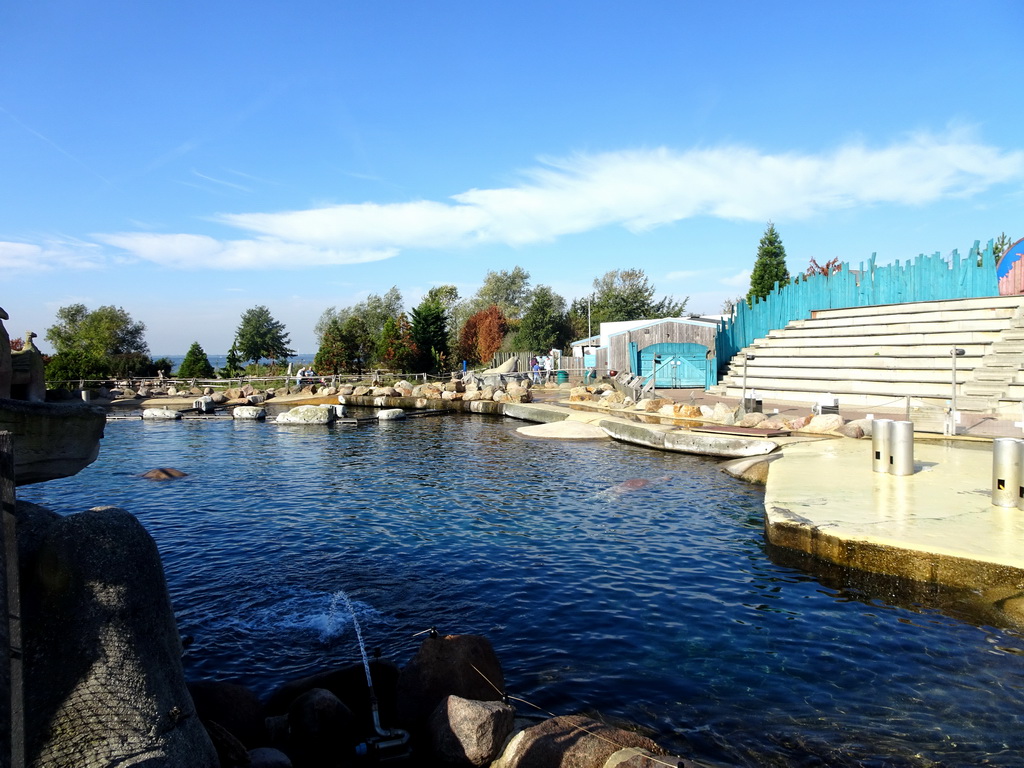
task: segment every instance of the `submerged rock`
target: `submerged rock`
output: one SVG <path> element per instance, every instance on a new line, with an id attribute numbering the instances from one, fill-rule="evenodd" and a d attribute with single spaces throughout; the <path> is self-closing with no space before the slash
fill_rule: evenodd
<path id="1" fill-rule="evenodd" d="M 284 424 L 302 424 L 306 425 L 327 424 L 333 422 L 336 416 L 336 412 L 333 406 L 304 405 L 298 406 L 278 415 L 275 423 Z"/>

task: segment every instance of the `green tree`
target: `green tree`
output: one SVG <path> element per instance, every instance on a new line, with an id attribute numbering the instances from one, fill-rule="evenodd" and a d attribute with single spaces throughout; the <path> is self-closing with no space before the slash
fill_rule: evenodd
<path id="1" fill-rule="evenodd" d="M 768 222 L 767 227 L 759 243 L 755 263 L 752 271 L 750 287 L 746 298 L 748 306 L 752 306 L 756 298 L 764 299 L 773 290 L 776 282 L 781 286 L 788 285 L 790 278 L 786 264 L 786 253 L 780 237 L 772 222 Z"/>
<path id="2" fill-rule="evenodd" d="M 525 310 L 531 294 L 529 282 L 530 274 L 517 265 L 512 271 L 491 271 L 486 274 L 482 285 L 474 299 L 477 311 L 494 306 L 500 308 L 504 317 L 510 320 L 519 319 Z"/>
<path id="3" fill-rule="evenodd" d="M 523 316 L 515 337 L 515 350 L 520 351 L 545 352 L 552 348 L 565 348 L 569 331 L 565 300 L 548 286 L 540 285 L 533 291 L 532 299 Z"/>
<path id="4" fill-rule="evenodd" d="M 390 318 L 385 322 L 378 345 L 377 354 L 377 361 L 389 369 L 405 372 L 411 370 L 419 354 L 411 331 L 411 327 L 405 314 L 401 313 L 396 317 Z"/>
<path id="5" fill-rule="evenodd" d="M 321 373 L 339 374 L 347 370 L 356 370 L 361 372 L 363 365 L 368 362 L 370 346 L 370 336 L 367 330 L 362 316 L 354 314 L 348 309 L 337 312 L 331 308 L 329 317 L 322 326 L 318 323 L 319 348 L 314 360 L 314 368 Z"/>
<path id="6" fill-rule="evenodd" d="M 152 366 L 147 345 L 144 338 L 145 324 L 136 321 L 122 308 L 103 306 L 91 311 L 83 304 L 79 303 L 59 308 L 57 312 L 57 323 L 47 330 L 45 337 L 55 348 L 55 354 L 48 365 L 46 376 L 56 381 L 113 376 L 122 377 L 148 374 Z"/>
<path id="7" fill-rule="evenodd" d="M 226 356 L 224 368 L 220 369 L 220 374 L 226 378 L 233 378 L 239 375 L 244 370 L 242 365 L 243 361 L 238 352 L 236 345 L 233 343 Z"/>
<path id="8" fill-rule="evenodd" d="M 1013 243 L 1013 240 L 1003 231 L 998 238 L 993 239 L 993 251 L 994 255 L 997 260 Z"/>
<path id="9" fill-rule="evenodd" d="M 352 317 L 359 318 L 360 327 L 350 326 L 349 331 L 360 337 L 358 341 L 360 363 L 370 365 L 375 361 L 385 323 L 391 318 L 395 318 L 402 313 L 402 296 L 397 287 L 393 287 L 383 295 L 370 294 L 364 301 L 350 307 L 340 308 L 331 307 L 324 311 L 316 324 L 314 329 L 318 342 L 322 347 L 325 334 L 333 322 L 343 325 Z"/>
<path id="10" fill-rule="evenodd" d="M 678 316 L 685 311 L 688 298 L 679 302 L 667 296 L 655 301 L 655 287 L 650 284 L 644 271 L 640 269 L 626 269 L 624 270 L 612 270 L 595 279 L 593 284 L 594 290 L 590 302 L 591 325 L 595 328 L 602 322 L 611 322 L 660 318 Z M 585 304 L 575 304 L 577 311 L 585 308 Z"/>
<path id="11" fill-rule="evenodd" d="M 178 376 L 182 378 L 212 378 L 214 375 L 214 369 L 201 345 L 197 341 L 192 343 L 181 364 L 178 370 Z"/>
<path id="12" fill-rule="evenodd" d="M 57 312 L 57 323 L 47 330 L 45 337 L 54 347 L 57 354 L 73 350 L 80 350 L 101 358 L 124 354 L 149 355 L 149 350 L 144 338 L 145 327 L 143 323 L 134 321 L 124 309 L 106 305 L 91 311 L 82 303 L 59 308 Z"/>
<path id="13" fill-rule="evenodd" d="M 439 299 L 429 293 L 411 313 L 411 334 L 418 351 L 413 370 L 417 372 L 436 371 L 442 370 L 448 356 L 448 333 L 446 308 Z"/>
<path id="14" fill-rule="evenodd" d="M 235 346 L 242 360 L 247 360 L 256 363 L 265 358 L 275 362 L 295 355 L 295 351 L 288 347 L 290 337 L 282 323 L 274 319 L 266 306 L 261 305 L 245 311 L 242 316 L 240 324 L 236 332 Z"/>

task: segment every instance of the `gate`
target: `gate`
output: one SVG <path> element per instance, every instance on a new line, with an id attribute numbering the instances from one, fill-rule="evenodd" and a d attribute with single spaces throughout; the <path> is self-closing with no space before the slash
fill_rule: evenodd
<path id="1" fill-rule="evenodd" d="M 661 343 L 646 347 L 639 351 L 639 360 L 638 371 L 641 376 L 647 377 L 656 371 L 655 386 L 659 388 L 670 388 L 707 387 L 709 380 L 709 362 L 707 358 L 708 347 L 692 343 Z"/>

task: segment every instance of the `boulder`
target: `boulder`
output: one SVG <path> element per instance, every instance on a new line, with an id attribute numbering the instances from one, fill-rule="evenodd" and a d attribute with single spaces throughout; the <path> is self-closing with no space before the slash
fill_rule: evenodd
<path id="1" fill-rule="evenodd" d="M 475 701 L 456 696 L 448 696 L 435 710 L 430 719 L 431 740 L 435 755 L 448 765 L 480 768 L 490 764 L 499 754 L 514 725 L 515 713 L 512 707 L 499 701 Z"/>
<path id="2" fill-rule="evenodd" d="M 465 393 L 458 392 L 452 391 L 443 391 L 441 394 L 441 399 L 447 401 L 460 401 L 465 399 Z"/>
<path id="3" fill-rule="evenodd" d="M 120 399 L 136 399 L 138 396 L 138 392 L 130 388 L 126 387 L 122 391 L 121 389 Z"/>
<path id="4" fill-rule="evenodd" d="M 803 431 L 816 434 L 822 434 L 836 431 L 845 423 L 844 419 L 838 414 L 823 414 L 815 416 L 804 426 Z"/>
<path id="5" fill-rule="evenodd" d="M 351 385 L 343 385 L 338 388 L 338 395 L 353 395 L 355 388 Z"/>
<path id="6" fill-rule="evenodd" d="M 214 391 L 210 396 L 212 400 L 215 405 L 221 405 L 227 402 L 228 398 L 224 392 L 220 391 Z"/>
<path id="7" fill-rule="evenodd" d="M 308 405 L 298 406 L 278 415 L 275 423 L 284 424 L 317 425 L 329 424 L 334 421 L 336 414 L 334 406 Z"/>
<path id="8" fill-rule="evenodd" d="M 665 751 L 651 740 L 634 732 L 616 728 L 580 715 L 571 715 L 553 718 L 519 732 L 510 741 L 501 756 L 492 764 L 493 768 L 603 768 L 612 756 L 630 748 L 638 751 L 640 755 L 664 755 Z M 651 767 L 658 763 L 648 762 Z M 678 762 L 668 762 L 674 766 Z"/>
<path id="9" fill-rule="evenodd" d="M 170 397 L 175 397 L 179 395 L 179 391 L 176 386 L 171 385 L 166 389 L 166 394 Z"/>
<path id="10" fill-rule="evenodd" d="M 846 427 L 855 428 L 853 427 L 860 428 L 861 432 L 861 437 L 872 437 L 873 419 L 864 419 L 858 419 L 852 420 L 845 425 Z"/>
<path id="11" fill-rule="evenodd" d="M 505 686 L 502 669 L 490 643 L 485 637 L 474 635 L 451 635 L 425 638 L 415 656 L 402 670 L 398 680 L 397 693 L 399 722 L 413 728 L 423 726 L 440 703 L 450 695 L 481 701 L 499 701 Z"/>
<path id="12" fill-rule="evenodd" d="M 188 684 L 188 689 L 199 717 L 205 722 L 216 722 L 228 731 L 249 749 L 266 743 L 265 709 L 259 697 L 248 687 L 234 683 L 214 681 L 193 681 Z"/>
<path id="13" fill-rule="evenodd" d="M 367 396 L 371 392 L 371 388 L 363 385 L 355 387 L 351 394 L 356 397 Z"/>
<path id="14" fill-rule="evenodd" d="M 285 753 L 270 747 L 261 747 L 249 751 L 249 768 L 293 768 L 293 764 Z"/>
<path id="15" fill-rule="evenodd" d="M 247 749 L 244 745 L 233 733 L 216 721 L 208 721 L 200 719 L 215 749 L 219 763 L 219 768 L 249 768 L 250 761 Z"/>
<path id="16" fill-rule="evenodd" d="M 636 410 L 648 413 L 657 413 L 663 406 L 672 404 L 672 401 L 665 398 L 645 398 L 639 401 L 636 406 Z"/>
<path id="17" fill-rule="evenodd" d="M 376 387 L 371 390 L 370 395 L 374 397 L 395 397 L 399 394 L 394 387 L 387 386 L 383 387 Z"/>
<path id="18" fill-rule="evenodd" d="M 403 419 L 407 416 L 406 415 L 404 410 L 399 408 L 383 409 L 377 413 L 377 417 L 378 421 Z"/>
<path id="19" fill-rule="evenodd" d="M 737 426 L 746 427 L 758 427 L 769 418 L 764 414 L 759 412 L 746 413 L 737 423 Z"/>
<path id="20" fill-rule="evenodd" d="M 266 418 L 266 410 L 261 407 L 249 405 L 237 406 L 232 409 L 232 418 L 239 420 L 262 420 Z"/>
<path id="21" fill-rule="evenodd" d="M 315 688 L 299 696 L 292 704 L 288 712 L 290 754 L 298 768 L 320 768 L 324 766 L 342 766 L 342 756 L 352 754 L 358 741 L 358 731 L 352 713 L 346 705 L 332 693 L 324 689 Z"/>
<path id="22" fill-rule="evenodd" d="M 268 394 L 264 393 L 257 393 L 249 395 L 244 398 L 246 403 L 251 406 L 258 406 L 265 402 L 268 398 Z"/>
<path id="23" fill-rule="evenodd" d="M 138 764 L 141 755 L 151 764 L 169 768 L 214 768 L 218 763 L 216 752 L 196 713 L 185 683 L 180 658 L 181 646 L 156 544 L 135 517 L 122 509 L 107 507 L 55 519 L 45 531 L 36 530 L 35 551 L 24 551 L 21 564 L 26 750 L 32 765 L 54 768 Z"/>
<path id="24" fill-rule="evenodd" d="M 860 439 L 866 436 L 861 425 L 850 422 L 840 426 L 834 431 L 842 436 L 854 439 Z"/>
<path id="25" fill-rule="evenodd" d="M 143 410 L 142 417 L 148 420 L 177 420 L 182 418 L 182 414 L 178 411 L 167 408 L 148 408 Z"/>
<path id="26" fill-rule="evenodd" d="M 710 419 L 714 422 L 725 425 L 734 425 L 738 419 L 742 419 L 745 413 L 741 407 L 730 406 L 722 402 L 718 402 L 714 407 Z"/>

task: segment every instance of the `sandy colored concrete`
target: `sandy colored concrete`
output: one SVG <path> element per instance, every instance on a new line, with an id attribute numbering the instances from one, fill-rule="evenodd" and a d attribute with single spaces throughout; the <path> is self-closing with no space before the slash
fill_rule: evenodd
<path id="1" fill-rule="evenodd" d="M 765 499 L 765 531 L 769 543 L 803 552 L 844 566 L 948 586 L 974 588 L 1008 584 L 1024 585 L 1024 512 L 991 504 L 992 451 L 990 443 L 914 440 L 915 474 L 901 477 L 872 471 L 871 440 L 836 439 L 784 446 L 782 460 L 773 462 L 767 479 Z"/>

